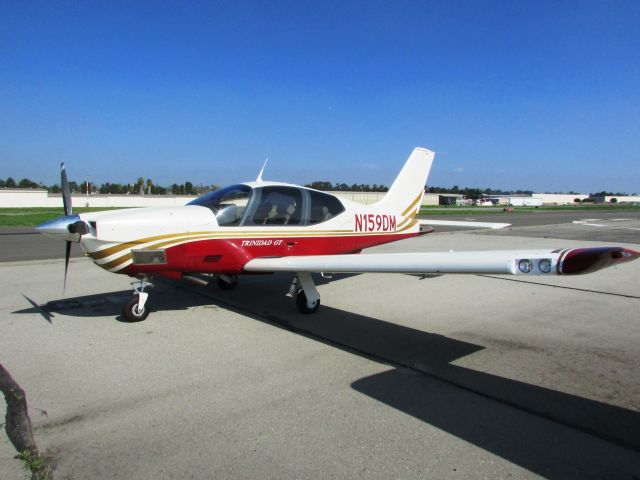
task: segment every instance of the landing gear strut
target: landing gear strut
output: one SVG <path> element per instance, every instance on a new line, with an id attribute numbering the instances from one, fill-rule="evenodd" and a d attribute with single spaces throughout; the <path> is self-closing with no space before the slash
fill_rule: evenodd
<path id="1" fill-rule="evenodd" d="M 316 288 L 310 272 L 302 272 L 295 275 L 292 285 L 293 287 L 299 284 L 301 288 L 297 290 L 296 305 L 300 312 L 306 314 L 314 313 L 320 308 L 320 296 Z"/>
<path id="2" fill-rule="evenodd" d="M 226 275 L 222 274 L 217 277 L 217 284 L 220 289 L 225 290 L 233 290 L 237 286 L 238 282 L 238 277 L 235 275 Z"/>
<path id="3" fill-rule="evenodd" d="M 153 285 L 148 281 L 148 277 L 145 277 L 135 282 L 132 283 L 134 291 L 134 295 L 125 304 L 122 311 L 123 315 L 128 322 L 136 322 L 145 320 L 148 316 L 150 312 L 150 308 L 147 302 L 149 293 L 144 292 L 145 287 Z"/>

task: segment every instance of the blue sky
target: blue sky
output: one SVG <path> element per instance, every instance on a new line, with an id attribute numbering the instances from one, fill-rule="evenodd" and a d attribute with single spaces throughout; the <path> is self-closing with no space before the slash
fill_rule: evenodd
<path id="1" fill-rule="evenodd" d="M 81 179 L 88 173 L 94 182 L 132 182 L 141 175 L 160 184 L 186 181 L 222 184 L 254 179 L 265 157 L 270 159 L 264 178 L 300 183 L 317 180 L 390 184 L 413 146 L 424 146 L 438 152 L 428 184 L 561 191 L 640 191 L 640 1 L 495 1 L 223 2 L 29 2 L 0 0 L 0 177 L 29 178 L 49 184 L 58 181 L 58 162 L 65 161 L 72 178 Z"/>

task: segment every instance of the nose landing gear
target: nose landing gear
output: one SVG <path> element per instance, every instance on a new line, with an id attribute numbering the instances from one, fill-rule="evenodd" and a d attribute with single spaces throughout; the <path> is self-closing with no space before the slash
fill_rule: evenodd
<path id="1" fill-rule="evenodd" d="M 144 292 L 145 287 L 153 285 L 148 281 L 148 277 L 145 277 L 133 283 L 134 295 L 127 301 L 123 307 L 122 313 L 125 319 L 129 322 L 137 322 L 145 320 L 148 316 L 150 312 L 150 308 L 148 302 L 147 303 L 149 293 Z"/>

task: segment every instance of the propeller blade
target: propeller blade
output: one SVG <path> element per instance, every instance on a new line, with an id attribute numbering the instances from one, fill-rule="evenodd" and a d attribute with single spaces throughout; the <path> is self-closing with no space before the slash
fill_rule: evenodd
<path id="1" fill-rule="evenodd" d="M 69 187 L 67 176 L 64 164 L 62 161 L 61 166 L 61 187 L 65 216 L 72 214 L 72 208 L 71 193 Z"/>
<path id="2" fill-rule="evenodd" d="M 63 293 L 65 292 L 66 286 L 67 274 L 69 263 L 71 250 L 71 246 L 72 242 L 70 241 L 66 241 L 65 264 L 64 280 L 63 289 Z"/>

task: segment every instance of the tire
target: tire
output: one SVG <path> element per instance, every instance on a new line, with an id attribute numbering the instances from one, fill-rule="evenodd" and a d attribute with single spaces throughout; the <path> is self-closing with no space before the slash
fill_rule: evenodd
<path id="1" fill-rule="evenodd" d="M 226 281 L 226 280 L 219 276 L 216 281 L 218 286 L 221 290 L 231 290 L 235 289 L 238 283 L 238 279 L 237 276 L 230 276 L 230 277 L 232 281 L 230 282 Z"/>
<path id="2" fill-rule="evenodd" d="M 148 316 L 150 312 L 149 304 L 148 299 L 143 308 L 142 312 L 138 312 L 138 296 L 134 295 L 123 307 L 122 313 L 125 319 L 129 322 L 137 322 L 145 320 Z"/>
<path id="3" fill-rule="evenodd" d="M 305 295 L 304 290 L 299 290 L 296 299 L 296 303 L 297 307 L 300 312 L 305 314 L 309 314 L 317 312 L 320 306 L 320 299 L 318 299 L 312 307 L 308 306 L 306 294 Z"/>

